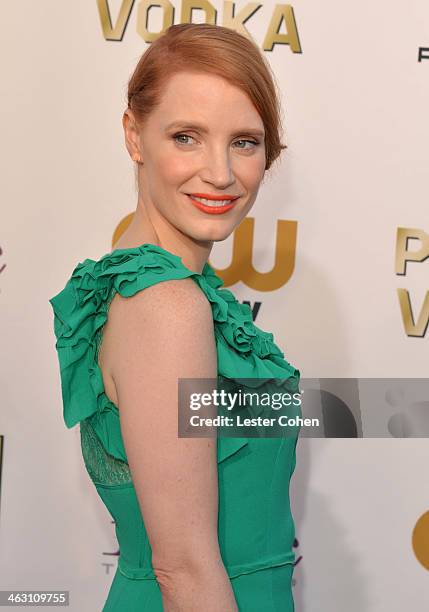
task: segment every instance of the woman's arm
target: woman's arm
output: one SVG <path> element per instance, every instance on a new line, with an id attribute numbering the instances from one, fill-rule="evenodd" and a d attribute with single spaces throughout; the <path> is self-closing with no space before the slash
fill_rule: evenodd
<path id="1" fill-rule="evenodd" d="M 114 297 L 109 312 L 109 345 L 114 348 L 111 359 L 111 373 L 116 387 L 123 439 L 136 491 L 152 550 L 152 563 L 162 594 L 165 612 L 237 612 L 237 607 L 231 585 L 220 555 L 217 530 L 218 514 L 218 494 L 216 438 L 178 438 L 178 378 L 217 378 L 217 357 L 211 308 L 207 298 L 192 279 L 163 281 L 138 293 L 131 298 Z"/>

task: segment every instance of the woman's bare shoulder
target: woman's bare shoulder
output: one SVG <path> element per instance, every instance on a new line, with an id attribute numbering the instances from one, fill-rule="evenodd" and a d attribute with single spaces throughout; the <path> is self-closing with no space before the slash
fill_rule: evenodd
<path id="1" fill-rule="evenodd" d="M 116 294 L 111 302 L 109 316 L 118 320 L 119 325 L 126 324 L 126 320 L 134 316 L 141 318 L 145 315 L 153 317 L 154 322 L 163 316 L 173 317 L 182 323 L 182 317 L 188 310 L 190 314 L 203 316 L 211 313 L 210 303 L 202 290 L 191 277 L 178 279 L 166 279 L 147 287 L 130 297 L 126 297 Z M 120 315 L 126 314 L 125 319 Z"/>
<path id="2" fill-rule="evenodd" d="M 112 300 L 103 332 L 103 339 L 99 351 L 99 364 L 102 372 L 106 393 L 113 403 L 118 404 L 118 389 L 114 381 L 119 379 L 119 374 L 130 358 L 146 364 L 145 368 L 150 369 L 148 362 L 150 356 L 157 361 L 159 367 L 175 368 L 174 360 L 188 359 L 188 363 L 192 363 L 191 354 L 205 354 L 213 364 L 215 350 L 213 317 L 210 304 L 205 295 L 192 278 L 166 280 L 146 288 L 130 297 L 124 297 L 117 293 Z"/>

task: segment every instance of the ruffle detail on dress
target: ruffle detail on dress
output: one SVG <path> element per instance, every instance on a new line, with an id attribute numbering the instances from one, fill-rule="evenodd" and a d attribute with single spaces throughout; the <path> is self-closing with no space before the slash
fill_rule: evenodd
<path id="1" fill-rule="evenodd" d="M 109 304 L 116 291 L 125 297 L 132 296 L 140 290 L 165 280 L 193 277 L 210 301 L 213 315 L 218 358 L 218 373 L 227 378 L 290 379 L 299 385 L 300 372 L 285 360 L 283 353 L 274 342 L 273 334 L 263 331 L 254 324 L 250 307 L 237 301 L 231 291 L 222 288 L 223 280 L 216 275 L 210 264 L 206 263 L 201 274 L 189 270 L 183 263 L 181 258 L 156 245 L 146 243 L 136 248 L 118 249 L 105 255 L 98 261 L 87 259 L 77 265 L 63 290 L 49 300 L 54 312 L 54 329 L 57 340 L 56 345 L 60 367 L 64 422 L 70 428 L 80 421 L 98 412 L 118 410 L 105 394 L 102 376 L 97 361 L 97 346 L 101 330 L 106 321 Z"/>
<path id="2" fill-rule="evenodd" d="M 219 374 L 229 379 L 246 378 L 271 379 L 275 378 L 287 379 L 297 390 L 300 378 L 300 371 L 289 363 L 285 358 L 283 353 L 275 343 L 273 334 L 260 329 L 253 321 L 252 311 L 249 305 L 240 303 L 232 292 L 222 287 L 224 283 L 222 279 L 216 275 L 212 267 L 207 262 L 201 285 L 211 303 L 213 315 L 215 322 L 215 333 L 217 344 Z"/>
<path id="3" fill-rule="evenodd" d="M 99 333 L 107 320 L 107 311 L 111 299 L 116 291 L 126 297 L 130 296 L 145 288 L 163 280 L 183 278 L 193 273 L 180 264 L 180 258 L 172 254 L 167 255 L 154 246 L 149 249 L 146 245 L 135 249 L 120 249 L 104 256 L 98 261 L 87 259 L 77 265 L 64 289 L 49 301 L 54 309 L 54 329 L 57 340 L 56 345 L 60 367 L 64 422 L 70 428 L 80 421 L 103 409 L 112 409 L 112 404 L 105 395 L 103 380 L 96 358 L 96 353 Z"/>

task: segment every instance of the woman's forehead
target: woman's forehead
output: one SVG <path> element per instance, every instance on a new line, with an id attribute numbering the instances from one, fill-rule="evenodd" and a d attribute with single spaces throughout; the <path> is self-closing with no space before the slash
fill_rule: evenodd
<path id="1" fill-rule="evenodd" d="M 249 129 L 263 131 L 263 124 L 260 116 L 246 92 L 230 83 L 221 77 L 209 73 L 183 72 L 172 75 L 166 80 L 157 110 L 158 118 L 162 120 L 165 129 L 169 129 L 193 126 L 201 131 L 208 130 L 210 121 L 222 119 L 220 127 L 230 124 L 238 129 Z"/>

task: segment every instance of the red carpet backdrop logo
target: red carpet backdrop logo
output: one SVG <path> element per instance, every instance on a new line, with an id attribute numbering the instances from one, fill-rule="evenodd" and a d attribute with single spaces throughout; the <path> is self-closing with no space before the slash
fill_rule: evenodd
<path id="1" fill-rule="evenodd" d="M 396 256 L 395 260 L 396 274 L 405 276 L 407 272 L 407 264 L 412 262 L 422 264 L 429 258 L 429 235 L 421 229 L 400 227 L 397 229 L 396 246 Z M 404 328 L 407 336 L 422 338 L 425 336 L 429 322 L 429 289 L 427 292 L 420 311 L 418 314 L 413 314 L 413 309 L 409 291 L 404 288 L 398 288 L 397 291 Z M 412 240 L 419 240 L 417 250 L 410 250 L 409 243 Z M 427 269 L 423 272 L 427 275 Z M 427 268 L 428 262 L 425 263 Z"/>
<path id="2" fill-rule="evenodd" d="M 241 281 L 250 288 L 256 291 L 267 292 L 275 291 L 285 285 L 291 277 L 294 271 L 297 239 L 297 222 L 288 220 L 277 220 L 276 236 L 274 247 L 274 267 L 268 272 L 260 272 L 252 265 L 255 259 L 254 252 L 254 239 L 255 219 L 251 217 L 246 217 L 233 233 L 232 261 L 230 265 L 223 269 L 215 269 L 216 273 L 223 279 L 225 288 L 235 284 Z M 112 240 L 112 248 L 131 221 L 134 213 L 131 213 L 121 220 L 114 232 Z"/>
<path id="3" fill-rule="evenodd" d="M 97 0 L 97 4 L 104 38 L 110 41 L 122 41 L 133 11 L 136 16 L 136 26 L 137 32 L 146 43 L 150 43 L 157 39 L 167 28 L 174 24 L 174 13 L 176 9 L 169 0 L 161 0 L 155 4 L 147 0 L 142 0 L 136 4 L 134 0 L 123 0 L 116 19 L 113 24 L 108 0 Z M 178 9 L 180 17 L 175 23 L 192 23 L 193 11 L 202 11 L 204 15 L 204 23 L 220 25 L 234 30 L 252 39 L 251 35 L 244 25 L 264 5 L 256 3 L 249 3 L 239 8 L 233 1 L 224 1 L 221 18 L 218 18 L 218 10 L 207 0 L 182 0 Z M 299 40 L 297 24 L 293 8 L 290 4 L 276 4 L 266 26 L 266 31 L 261 47 L 265 51 L 272 51 L 275 45 L 288 45 L 293 53 L 302 53 L 301 45 Z M 148 30 L 151 9 L 162 13 L 162 29 L 156 33 Z"/>

